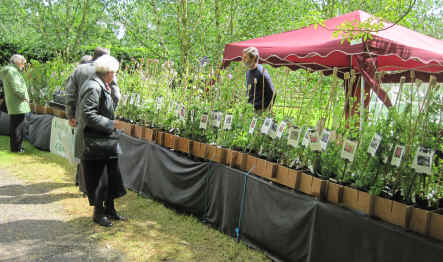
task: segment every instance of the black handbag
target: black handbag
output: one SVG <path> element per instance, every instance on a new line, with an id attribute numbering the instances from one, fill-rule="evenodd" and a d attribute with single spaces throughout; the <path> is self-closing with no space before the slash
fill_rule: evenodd
<path id="1" fill-rule="evenodd" d="M 120 152 L 119 143 L 119 139 L 121 132 L 116 130 L 110 135 L 103 135 L 95 133 L 85 133 L 84 138 L 85 146 L 83 155 L 85 159 L 102 159 L 112 157 L 116 157 Z"/>

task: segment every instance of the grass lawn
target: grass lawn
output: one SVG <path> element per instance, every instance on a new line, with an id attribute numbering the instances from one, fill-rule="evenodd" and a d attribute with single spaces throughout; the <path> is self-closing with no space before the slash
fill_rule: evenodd
<path id="1" fill-rule="evenodd" d="M 262 252 L 247 248 L 244 244 L 235 242 L 232 238 L 217 231 L 203 224 L 195 217 L 179 214 L 152 200 L 140 197 L 136 193 L 129 191 L 127 195 L 116 201 L 116 207 L 121 213 L 129 218 L 129 222 L 116 222 L 112 228 L 105 228 L 92 223 L 92 207 L 89 207 L 87 199 L 82 197 L 74 183 L 75 168 L 65 159 L 47 152 L 40 151 L 26 142 L 24 146 L 26 151 L 24 154 L 9 154 L 9 137 L 0 136 L 0 168 L 6 170 L 20 179 L 27 184 L 39 184 L 49 186 L 49 194 L 54 194 L 54 201 L 58 201 L 64 208 L 68 218 L 66 222 L 78 228 L 78 232 L 95 241 L 101 246 L 109 246 L 120 251 L 129 261 L 255 261 L 270 261 Z M 65 196 L 61 198 L 56 196 Z"/>

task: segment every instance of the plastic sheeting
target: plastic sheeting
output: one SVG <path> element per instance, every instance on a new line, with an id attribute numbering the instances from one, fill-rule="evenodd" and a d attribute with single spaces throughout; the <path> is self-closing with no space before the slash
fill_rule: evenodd
<path id="1" fill-rule="evenodd" d="M 234 237 L 239 233 L 239 238 L 263 249 L 271 254 L 276 260 L 296 262 L 335 261 L 339 262 L 360 261 L 372 261 L 376 262 L 391 261 L 440 261 L 443 256 L 443 243 L 405 231 L 399 227 L 375 220 L 361 214 L 327 203 L 320 202 L 313 198 L 239 171 L 219 164 L 192 161 L 172 151 L 151 143 L 123 135 L 120 140 L 123 153 L 120 159 L 120 165 L 125 185 L 129 188 L 142 194 L 164 202 L 177 208 L 194 214 L 223 232 Z"/>
<path id="2" fill-rule="evenodd" d="M 33 145 L 41 150 L 50 151 L 50 141 L 52 120 L 54 116 L 43 114 L 45 115 L 33 114 L 32 113 L 26 115 L 25 122 L 25 126 L 24 130 L 25 134 L 25 138 Z"/>

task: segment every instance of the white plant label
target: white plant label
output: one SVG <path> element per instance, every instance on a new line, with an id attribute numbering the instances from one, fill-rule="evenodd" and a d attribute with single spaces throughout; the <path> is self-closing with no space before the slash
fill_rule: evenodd
<path id="1" fill-rule="evenodd" d="M 326 150 L 328 144 L 331 137 L 331 132 L 326 130 L 327 129 L 324 129 L 321 136 L 321 142 L 320 140 L 321 145 L 321 149 L 324 151 Z"/>
<path id="2" fill-rule="evenodd" d="M 412 167 L 416 170 L 417 173 L 431 175 L 432 173 L 432 163 L 433 157 L 435 152 L 431 148 L 419 147 L 414 158 Z"/>
<path id="3" fill-rule="evenodd" d="M 276 122 L 274 121 L 273 120 L 270 128 L 268 132 L 268 135 L 273 139 L 275 139 L 277 136 L 278 126 Z"/>
<path id="4" fill-rule="evenodd" d="M 288 145 L 292 146 L 292 147 L 296 148 L 298 147 L 301 131 L 301 129 L 297 127 L 290 127 L 288 133 Z"/>
<path id="5" fill-rule="evenodd" d="M 382 139 L 382 137 L 376 133 L 375 133 L 368 148 L 368 153 L 374 157 L 378 149 Z"/>
<path id="6" fill-rule="evenodd" d="M 257 118 L 254 117 L 251 122 L 250 124 L 250 128 L 248 133 L 251 135 L 253 134 L 257 123 Z"/>
<path id="7" fill-rule="evenodd" d="M 156 106 L 158 111 L 160 111 L 163 104 L 163 98 L 164 97 L 160 96 L 158 97 L 157 98 L 157 106 Z"/>
<path id="8" fill-rule="evenodd" d="M 356 150 L 358 145 L 357 141 L 352 141 L 348 139 L 346 139 L 343 144 L 341 155 L 342 158 L 351 161 L 349 162 L 353 162 Z"/>
<path id="9" fill-rule="evenodd" d="M 310 147 L 312 151 L 321 151 L 322 149 L 320 138 L 317 131 L 310 133 L 309 136 L 310 143 Z"/>
<path id="10" fill-rule="evenodd" d="M 122 96 L 122 106 L 126 106 L 128 98 L 128 94 L 127 96 L 126 94 Z"/>
<path id="11" fill-rule="evenodd" d="M 213 127 L 220 128 L 221 125 L 222 113 L 218 111 L 213 111 L 211 114 L 211 124 Z"/>
<path id="12" fill-rule="evenodd" d="M 287 123 L 284 121 L 282 121 L 279 126 L 279 127 L 277 131 L 277 136 L 280 140 L 281 139 L 286 128 L 287 127 Z"/>
<path id="13" fill-rule="evenodd" d="M 391 162 L 392 165 L 398 167 L 400 167 L 402 159 L 404 155 L 405 151 L 405 147 L 400 145 L 396 145 L 394 149 L 393 156 Z"/>
<path id="14" fill-rule="evenodd" d="M 175 103 L 174 114 L 177 118 L 178 116 L 179 118 L 180 110 L 181 107 L 179 103 Z"/>
<path id="15" fill-rule="evenodd" d="M 309 136 L 312 130 L 311 128 L 308 128 L 305 134 L 304 135 L 302 143 L 302 146 L 307 147 L 309 145 L 310 141 Z"/>
<path id="16" fill-rule="evenodd" d="M 203 114 L 201 117 L 200 126 L 200 128 L 206 130 L 207 128 L 208 119 L 208 115 L 207 114 Z"/>
<path id="17" fill-rule="evenodd" d="M 185 121 L 186 117 L 186 111 L 184 106 L 183 105 L 180 109 L 179 116 L 181 121 Z"/>
<path id="18" fill-rule="evenodd" d="M 133 92 L 130 96 L 129 100 L 129 104 L 132 105 L 134 105 L 135 95 Z"/>
<path id="19" fill-rule="evenodd" d="M 261 128 L 261 133 L 265 135 L 267 135 L 272 125 L 273 120 L 271 119 L 273 118 L 266 118 Z"/>
<path id="20" fill-rule="evenodd" d="M 135 100 L 136 106 L 140 106 L 141 98 L 140 94 L 137 94 L 136 97 L 136 102 Z"/>
<path id="21" fill-rule="evenodd" d="M 232 124 L 233 116 L 230 114 L 228 114 L 225 116 L 223 128 L 225 130 L 231 130 L 232 128 Z"/>

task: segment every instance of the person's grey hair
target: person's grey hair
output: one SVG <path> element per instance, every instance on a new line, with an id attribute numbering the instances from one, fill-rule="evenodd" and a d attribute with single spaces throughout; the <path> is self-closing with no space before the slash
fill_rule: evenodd
<path id="1" fill-rule="evenodd" d="M 249 47 L 244 49 L 243 50 L 243 54 L 249 54 L 247 55 L 251 58 L 257 57 L 257 62 L 259 57 L 259 52 L 257 48 L 255 47 Z"/>
<path id="2" fill-rule="evenodd" d="M 106 48 L 102 47 L 96 47 L 94 51 L 93 59 L 94 61 L 96 60 L 103 55 L 110 55 L 110 50 Z"/>
<path id="3" fill-rule="evenodd" d="M 111 72 L 117 72 L 117 71 L 119 68 L 119 63 L 116 58 L 113 57 L 109 55 L 104 55 L 100 57 L 94 62 L 94 64 L 96 73 L 103 75 L 108 73 Z"/>
<path id="4" fill-rule="evenodd" d="M 90 55 L 84 55 L 80 60 L 80 64 L 84 64 L 92 60 L 93 57 Z"/>
<path id="5" fill-rule="evenodd" d="M 12 55 L 10 59 L 10 63 L 12 63 L 16 65 L 18 65 L 20 63 L 24 63 L 22 64 L 26 63 L 26 60 L 24 56 L 17 54 L 13 54 L 15 55 Z"/>

